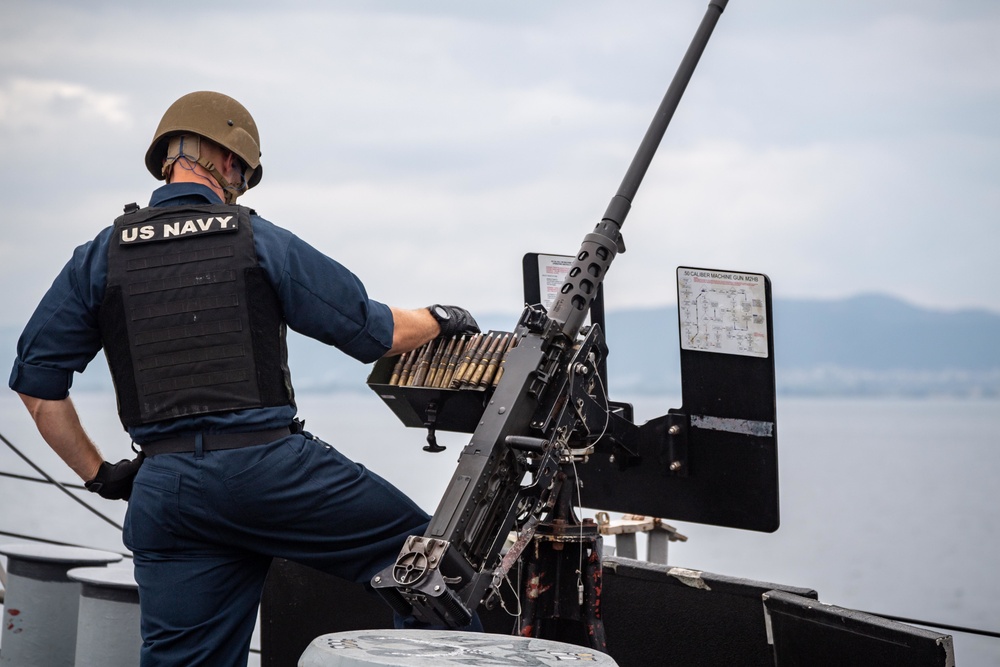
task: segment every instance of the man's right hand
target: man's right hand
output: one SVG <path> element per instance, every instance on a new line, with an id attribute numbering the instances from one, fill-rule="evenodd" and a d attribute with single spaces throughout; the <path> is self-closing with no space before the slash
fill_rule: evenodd
<path id="1" fill-rule="evenodd" d="M 435 304 L 427 308 L 440 326 L 441 331 L 440 336 L 448 338 L 457 335 L 468 335 L 480 333 L 480 329 L 476 321 L 470 313 L 463 308 L 456 306 Z"/>

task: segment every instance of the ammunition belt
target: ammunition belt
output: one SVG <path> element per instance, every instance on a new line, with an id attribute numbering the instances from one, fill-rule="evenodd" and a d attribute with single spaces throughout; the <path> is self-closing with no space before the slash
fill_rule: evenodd
<path id="1" fill-rule="evenodd" d="M 399 357 L 394 366 L 389 381 L 389 385 L 457 389 L 483 389 L 497 386 L 503 373 L 503 365 L 509 350 L 516 346 L 516 336 L 508 332 L 491 332 L 487 333 L 447 338 L 437 338 L 422 346 Z"/>

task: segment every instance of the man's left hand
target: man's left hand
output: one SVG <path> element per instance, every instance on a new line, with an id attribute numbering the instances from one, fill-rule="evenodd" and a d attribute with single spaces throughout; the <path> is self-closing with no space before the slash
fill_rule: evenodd
<path id="1" fill-rule="evenodd" d="M 104 461 L 93 479 L 85 483 L 85 488 L 107 499 L 115 500 L 120 499 L 127 501 L 130 497 L 134 479 L 145 457 L 144 453 L 140 453 L 135 459 L 129 460 L 124 459 L 114 464 Z"/>

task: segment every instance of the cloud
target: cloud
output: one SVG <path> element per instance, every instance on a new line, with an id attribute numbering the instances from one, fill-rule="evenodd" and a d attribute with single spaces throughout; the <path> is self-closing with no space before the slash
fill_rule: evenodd
<path id="1" fill-rule="evenodd" d="M 131 127 L 132 121 L 125 96 L 98 91 L 81 84 L 55 80 L 33 80 L 21 78 L 13 78 L 0 84 L 0 131 L 43 130 L 54 127 L 100 125 L 111 127 Z"/>
<path id="2" fill-rule="evenodd" d="M 7 228 L 3 234 L 4 279 L 27 258 L 45 255 L 27 281 L 49 282 L 45 268 L 106 224 L 126 201 L 144 202 L 155 183 L 142 168 L 142 155 L 163 109 L 181 94 L 200 89 L 222 90 L 245 102 L 261 126 L 265 179 L 246 201 L 359 271 L 375 296 L 404 305 L 453 296 L 493 310 L 520 303 L 520 256 L 528 251 L 573 253 L 612 197 L 705 9 L 704 4 L 561 2 L 503 5 L 457 3 L 337 2 L 248 3 L 242 12 L 182 3 L 184 22 L 169 22 L 163 8 L 110 1 L 91 4 L 13 1 L 0 10 L 0 141 L 17 159 L 0 162 L 0 180 L 9 219 L 40 220 L 38 228 Z M 727 8 L 646 178 L 624 229 L 629 252 L 616 261 L 609 278 L 613 306 L 673 301 L 673 265 L 698 263 L 772 273 L 777 289 L 797 296 L 846 294 L 881 288 L 924 305 L 1000 306 L 983 268 L 996 263 L 1000 141 L 993 117 L 1000 99 L 999 11 L 995 3 L 928 0 L 813 4 L 762 0 Z M 190 27 L 224 22 L 232 42 L 211 54 Z M 966 274 L 962 289 L 938 276 Z M 45 230 L 46 251 L 31 229 Z"/>
<path id="3" fill-rule="evenodd" d="M 374 297 L 401 306 L 418 306 L 429 299 L 462 303 L 480 310 L 518 310 L 522 304 L 520 264 L 523 253 L 534 251 L 575 253 L 583 236 L 595 222 L 607 201 L 587 208 L 588 197 L 580 198 L 580 182 L 549 179 L 456 191 L 443 184 L 412 184 L 403 180 L 371 182 L 353 181 L 330 186 L 320 183 L 282 184 L 253 195 L 255 205 L 263 215 L 284 226 L 358 273 Z"/>

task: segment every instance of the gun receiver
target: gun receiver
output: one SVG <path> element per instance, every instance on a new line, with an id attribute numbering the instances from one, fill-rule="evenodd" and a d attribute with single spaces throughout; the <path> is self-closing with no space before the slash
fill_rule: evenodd
<path id="1" fill-rule="evenodd" d="M 697 32 L 617 192 L 595 230 L 586 236 L 557 298 L 548 314 L 542 306 L 527 306 L 514 332 L 518 342 L 505 356 L 502 375 L 424 535 L 409 537 L 396 562 L 373 578 L 372 585 L 400 615 L 412 615 L 423 622 L 459 628 L 468 625 L 477 606 L 505 574 L 539 522 L 554 505 L 563 479 L 559 466 L 588 459 L 597 442 L 613 451 L 620 466 L 638 455 L 639 428 L 608 403 L 600 372 L 608 351 L 599 325 L 580 330 L 614 257 L 625 250 L 620 231 L 637 190 L 727 0 L 712 0 Z M 521 531 L 516 544 L 501 562 L 501 552 L 511 528 Z M 491 352 L 484 341 L 480 355 L 488 361 Z"/>

